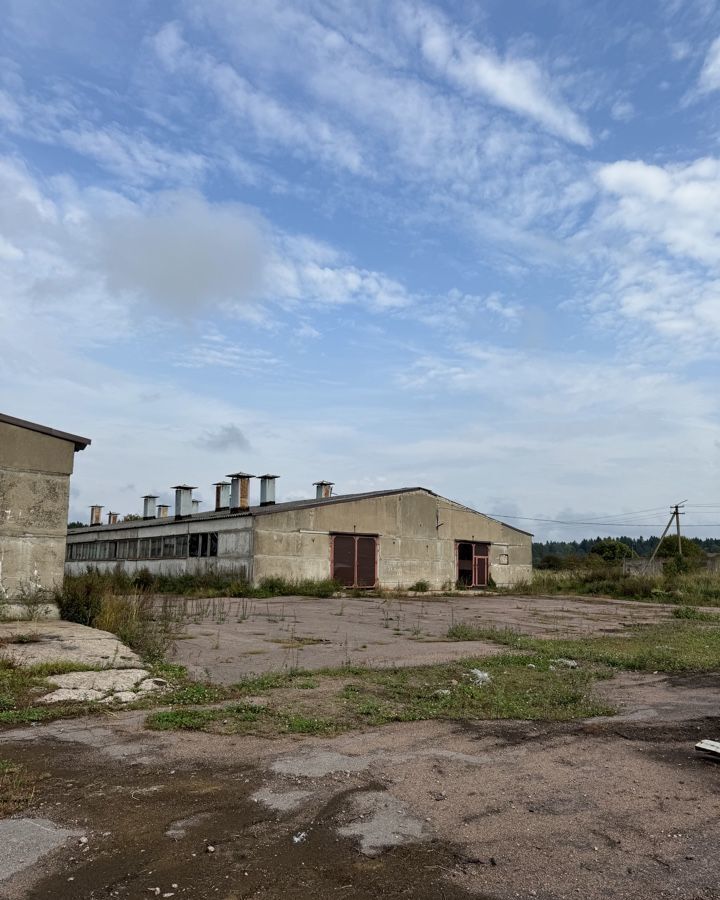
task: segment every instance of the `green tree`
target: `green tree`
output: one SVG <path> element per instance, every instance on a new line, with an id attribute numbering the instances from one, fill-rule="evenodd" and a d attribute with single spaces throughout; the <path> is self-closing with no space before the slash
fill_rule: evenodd
<path id="1" fill-rule="evenodd" d="M 700 562 L 705 556 L 705 552 L 701 546 L 695 541 L 689 538 L 681 536 L 682 554 L 683 558 L 692 563 Z M 680 555 L 679 552 L 677 536 L 667 535 L 662 541 L 657 552 L 657 556 L 666 559 L 674 558 Z"/>
<path id="2" fill-rule="evenodd" d="M 614 562 L 633 557 L 633 550 L 625 543 L 619 540 L 608 538 L 596 541 L 590 548 L 590 553 L 595 555 L 607 562 Z"/>

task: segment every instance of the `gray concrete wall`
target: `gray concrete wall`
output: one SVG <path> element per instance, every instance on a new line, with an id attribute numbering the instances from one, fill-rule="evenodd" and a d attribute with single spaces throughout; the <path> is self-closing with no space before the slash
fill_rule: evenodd
<path id="1" fill-rule="evenodd" d="M 132 527 L 130 523 L 73 530 L 67 534 L 68 544 L 89 543 L 112 540 L 133 540 L 174 535 L 184 535 L 218 532 L 218 556 L 199 557 L 123 559 L 65 561 L 65 571 L 69 574 L 81 574 L 91 567 L 107 573 L 117 568 L 131 575 L 145 568 L 153 574 L 176 574 L 214 571 L 232 574 L 248 579 L 252 578 L 252 524 L 250 516 L 224 519 L 186 520 L 165 520 L 164 524 L 146 524 Z"/>
<path id="2" fill-rule="evenodd" d="M 24 592 L 57 587 L 62 583 L 69 496 L 69 477 L 73 470 L 74 446 L 72 442 L 0 421 L 0 599 L 14 598 Z"/>
<path id="3" fill-rule="evenodd" d="M 510 585 L 531 578 L 531 537 L 478 513 L 423 491 L 419 491 L 293 510 L 261 513 L 255 518 L 254 557 L 254 577 L 256 581 L 273 576 L 295 579 L 323 579 L 331 577 L 331 532 L 379 534 L 378 581 L 382 588 L 407 588 L 419 580 L 426 580 L 433 590 L 454 585 L 456 580 L 456 540 L 490 542 L 490 573 L 497 584 Z"/>

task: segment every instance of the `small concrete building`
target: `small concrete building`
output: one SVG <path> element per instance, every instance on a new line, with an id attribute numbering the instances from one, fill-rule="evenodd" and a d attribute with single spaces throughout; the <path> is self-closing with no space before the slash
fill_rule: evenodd
<path id="1" fill-rule="evenodd" d="M 234 473 L 228 482 L 217 482 L 215 510 L 193 513 L 192 486 L 175 486 L 175 516 L 155 506 L 156 496 L 145 496 L 144 515 L 141 521 L 117 522 L 110 513 L 107 524 L 100 524 L 100 507 L 93 508 L 93 525 L 68 533 L 66 572 L 79 574 L 91 566 L 106 571 L 118 567 L 131 574 L 145 568 L 154 574 L 212 571 L 232 573 L 255 584 L 270 576 L 292 580 L 333 578 L 347 587 L 409 588 L 418 581 L 426 581 L 431 589 L 443 589 L 459 584 L 480 588 L 493 581 L 499 585 L 510 585 L 531 578 L 531 535 L 420 487 L 333 496 L 330 482 L 318 482 L 314 499 L 275 503 L 275 476 L 261 476 L 260 505 L 249 506 L 248 473 Z"/>
<path id="2" fill-rule="evenodd" d="M 0 413 L 0 600 L 9 600 L 45 589 L 51 589 L 62 584 L 63 575 L 69 503 L 69 481 L 73 468 L 75 452 L 82 450 L 92 442 L 88 439 Z"/>

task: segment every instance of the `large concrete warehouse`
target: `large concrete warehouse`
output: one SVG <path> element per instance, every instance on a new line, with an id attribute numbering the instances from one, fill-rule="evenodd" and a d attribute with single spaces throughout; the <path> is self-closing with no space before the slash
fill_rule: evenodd
<path id="1" fill-rule="evenodd" d="M 8 600 L 59 586 L 62 582 L 66 543 L 70 476 L 73 470 L 74 454 L 91 443 L 89 439 L 0 413 L 0 599 Z"/>
<path id="2" fill-rule="evenodd" d="M 155 574 L 208 571 L 231 572 L 256 584 L 266 577 L 278 576 L 289 580 L 333 578 L 347 587 L 407 588 L 419 581 L 426 581 L 432 589 L 448 588 L 458 583 L 471 587 L 487 586 L 491 578 L 497 585 L 511 585 L 531 577 L 531 535 L 420 487 L 332 496 L 330 482 L 317 482 L 316 498 L 275 504 L 275 476 L 261 476 L 261 505 L 249 506 L 249 474 L 235 473 L 229 482 L 217 482 L 215 511 L 197 512 L 190 485 L 175 486 L 175 515 L 168 515 L 168 507 L 155 507 L 156 497 L 147 496 L 143 520 L 117 522 L 115 513 L 108 514 L 109 524 L 100 524 L 100 507 L 93 507 L 93 525 L 69 531 L 65 572 L 80 573 L 93 566 L 105 572 L 119 566 L 130 574 L 144 568 Z"/>

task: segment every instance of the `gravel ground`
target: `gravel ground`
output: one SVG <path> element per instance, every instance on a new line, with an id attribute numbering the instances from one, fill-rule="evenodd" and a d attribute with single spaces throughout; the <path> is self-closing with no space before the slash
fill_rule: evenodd
<path id="1" fill-rule="evenodd" d="M 385 726 L 330 739 L 287 737 L 273 739 L 143 731 L 143 713 L 122 713 L 107 719 L 62 721 L 0 734 L 0 756 L 19 761 L 44 778 L 25 817 L 47 820 L 88 840 L 78 839 L 0 885 L 0 896 L 17 899 L 153 896 L 239 898 L 362 898 L 573 897 L 720 899 L 720 863 L 716 849 L 720 812 L 720 766 L 693 752 L 698 738 L 718 735 L 720 718 L 707 716 L 720 685 L 717 675 L 691 679 L 638 677 L 617 686 L 625 698 L 624 714 L 614 719 L 561 724 L 481 722 L 466 726 L 436 722 Z M 671 706 L 677 712 L 670 721 L 657 713 Z"/>

